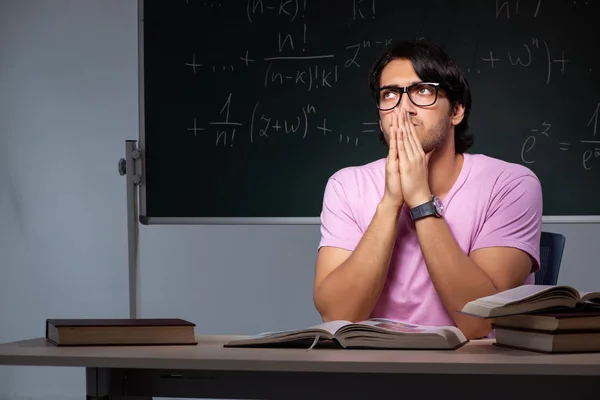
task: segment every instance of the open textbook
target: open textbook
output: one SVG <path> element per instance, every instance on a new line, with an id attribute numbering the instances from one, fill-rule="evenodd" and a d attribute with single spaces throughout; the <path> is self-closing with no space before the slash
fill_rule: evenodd
<path id="1" fill-rule="evenodd" d="M 580 292 L 573 287 L 562 285 L 523 285 L 493 295 L 480 298 L 467 303 L 460 312 L 466 314 L 483 318 L 492 318 L 504 316 L 537 312 L 550 310 L 573 309 L 589 309 L 600 310 L 600 292 Z"/>
<path id="2" fill-rule="evenodd" d="M 225 347 L 303 347 L 309 349 L 315 347 L 368 348 L 377 349 L 443 349 L 454 350 L 469 342 L 460 330 L 453 326 L 424 326 L 380 318 L 375 318 L 355 323 L 347 321 L 331 321 L 303 329 L 272 332 L 267 332 L 234 340 L 225 344 Z"/>

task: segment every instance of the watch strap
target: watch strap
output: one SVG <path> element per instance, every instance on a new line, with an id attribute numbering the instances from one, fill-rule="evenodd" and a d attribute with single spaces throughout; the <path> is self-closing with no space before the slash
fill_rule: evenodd
<path id="1" fill-rule="evenodd" d="M 432 200 L 428 202 L 420 205 L 410 209 L 411 216 L 414 221 L 430 216 L 437 216 L 438 214 Z"/>

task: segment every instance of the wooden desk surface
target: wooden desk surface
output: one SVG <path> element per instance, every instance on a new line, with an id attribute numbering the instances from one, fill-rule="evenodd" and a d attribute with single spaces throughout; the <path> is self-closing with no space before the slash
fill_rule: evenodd
<path id="1" fill-rule="evenodd" d="M 583 354 L 549 355 L 502 348 L 492 345 L 493 340 L 474 341 L 454 351 L 396 350 L 355 350 L 333 349 L 274 349 L 224 348 L 223 344 L 236 336 L 198 336 L 198 346 L 90 347 L 56 347 L 39 338 L 8 343 L 0 345 L 0 365 L 63 366 L 80 367 L 172 369 L 195 370 L 318 372 L 411 373 L 446 374 L 595 375 L 600 375 L 600 353 Z"/>

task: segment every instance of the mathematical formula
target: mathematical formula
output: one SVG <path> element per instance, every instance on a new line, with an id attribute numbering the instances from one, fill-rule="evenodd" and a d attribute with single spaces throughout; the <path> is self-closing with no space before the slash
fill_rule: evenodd
<path id="1" fill-rule="evenodd" d="M 525 164 L 533 164 L 537 161 L 532 154 L 536 146 L 552 144 L 560 151 L 570 151 L 572 144 L 578 145 L 577 149 L 583 149 L 581 155 L 581 162 L 584 170 L 591 170 L 594 161 L 600 161 L 600 137 L 596 137 L 597 131 L 598 117 L 600 109 L 600 101 L 595 107 L 595 109 L 587 125 L 590 129 L 590 133 L 589 138 L 575 141 L 556 138 L 552 129 L 552 124 L 544 120 L 539 127 L 530 129 L 532 133 L 523 141 L 520 151 L 521 161 Z"/>
<path id="2" fill-rule="evenodd" d="M 523 49 L 519 49 L 506 52 L 506 58 L 501 58 L 501 56 L 494 56 L 493 51 L 489 51 L 489 55 L 480 59 L 489 64 L 492 69 L 500 65 L 501 66 L 508 60 L 510 67 L 527 67 L 531 66 L 534 58 L 533 55 L 535 51 L 540 49 L 540 40 L 534 37 L 529 44 L 523 42 Z M 557 58 L 552 55 L 548 44 L 546 40 L 542 40 L 542 59 L 546 66 L 546 75 L 545 80 L 546 84 L 550 83 L 552 72 L 552 67 L 555 63 L 560 65 L 560 73 L 565 75 L 565 67 L 571 60 L 565 58 L 565 52 L 562 48 L 559 52 L 560 56 Z"/>
<path id="3" fill-rule="evenodd" d="M 246 16 L 249 22 L 255 22 L 257 18 L 274 16 L 284 18 L 290 22 L 293 22 L 299 18 L 304 18 L 304 14 L 307 9 L 307 0 L 247 0 L 246 11 Z M 365 18 L 375 19 L 376 4 L 375 0 L 349 0 L 347 10 L 341 10 L 351 16 L 352 20 L 367 19 Z"/>
<path id="4" fill-rule="evenodd" d="M 219 112 L 220 120 L 209 122 L 203 126 L 199 126 L 197 118 L 193 118 L 192 126 L 185 129 L 196 137 L 200 134 L 201 137 L 212 136 L 216 147 L 234 147 L 235 143 L 244 140 L 248 143 L 254 144 L 273 136 L 297 136 L 304 140 L 310 132 L 322 137 L 334 138 L 335 141 L 343 144 L 359 146 L 359 137 L 349 135 L 335 131 L 328 123 L 326 117 L 319 116 L 316 107 L 310 104 L 302 105 L 293 117 L 282 117 L 263 109 L 260 102 L 255 102 L 248 124 L 231 121 L 232 93 L 230 93 Z M 245 133 L 244 137 L 240 139 L 240 135 L 235 135 L 241 131 Z M 363 130 L 363 132 L 371 132 L 371 130 Z M 206 125 L 212 127 L 207 129 Z"/>
<path id="5" fill-rule="evenodd" d="M 246 0 L 243 6 L 231 10 L 251 26 L 264 26 L 268 28 L 261 40 L 260 51 L 251 45 L 231 53 L 190 52 L 184 59 L 175 60 L 194 82 L 223 77 L 226 86 L 228 76 L 242 76 L 250 83 L 264 89 L 265 99 L 245 106 L 243 117 L 238 120 L 231 119 L 232 107 L 236 109 L 234 95 L 230 92 L 220 108 L 218 120 L 207 122 L 191 115 L 186 129 L 194 135 L 211 138 L 216 147 L 231 147 L 243 143 L 255 145 L 280 137 L 327 140 L 346 145 L 358 147 L 366 135 L 377 135 L 379 128 L 377 121 L 357 121 L 354 136 L 340 131 L 333 119 L 328 119 L 318 107 L 320 96 L 336 92 L 335 88 L 356 81 L 356 76 L 365 76 L 376 56 L 392 43 L 392 38 L 383 34 L 357 38 L 351 35 L 343 36 L 347 42 L 336 40 L 336 48 L 326 47 L 327 35 L 313 33 L 315 18 L 306 16 L 322 5 L 315 0 Z M 509 36 L 511 41 L 501 47 L 480 42 L 479 31 L 473 30 L 474 51 L 464 68 L 467 73 L 485 74 L 492 77 L 497 71 L 534 69 L 539 71 L 541 82 L 532 82 L 537 90 L 541 84 L 550 85 L 555 81 L 563 82 L 565 76 L 586 71 L 586 76 L 579 77 L 587 82 L 596 65 L 585 65 L 580 58 L 585 57 L 577 46 L 569 46 L 551 33 L 537 34 L 534 26 L 557 4 L 538 0 L 485 0 L 488 8 L 484 16 L 500 26 L 507 25 L 507 33 L 512 22 L 521 21 L 532 26 L 531 31 Z M 585 171 L 592 170 L 600 158 L 600 136 L 596 135 L 600 101 L 590 109 L 587 133 L 578 128 L 570 132 L 558 132 L 556 121 L 540 119 L 539 125 L 531 127 L 516 150 L 523 164 L 530 165 L 539 162 L 540 151 L 575 152 L 577 161 Z M 382 21 L 386 11 L 380 11 L 375 0 L 344 0 L 338 12 L 348 21 L 345 27 L 360 26 L 365 33 L 364 25 L 373 20 Z M 275 98 L 268 100 L 269 94 L 280 88 L 285 95 L 307 92 L 315 97 L 306 97 L 304 104 L 292 106 L 283 113 L 273 111 L 269 104 L 286 100 Z M 227 0 L 185 0 L 186 4 L 201 4 L 209 12 L 216 12 L 227 4 Z M 586 13 L 588 5 L 587 0 L 560 3 L 566 12 Z M 422 25 L 411 21 L 415 40 L 424 40 L 428 33 L 422 31 Z M 423 4 L 422 12 L 431 11 Z"/>
<path id="6" fill-rule="evenodd" d="M 361 69 L 363 63 L 361 57 L 367 57 L 370 61 L 377 52 L 392 43 L 392 38 L 365 39 L 358 43 L 348 44 L 339 54 L 315 54 L 283 55 L 285 49 L 296 50 L 298 42 L 289 34 L 282 36 L 279 32 L 276 46 L 280 49 L 274 56 L 264 57 L 258 61 L 262 61 L 265 68 L 263 75 L 263 85 L 265 89 L 273 86 L 290 85 L 301 86 L 310 91 L 320 88 L 331 88 L 338 83 L 345 70 Z M 191 59 L 183 63 L 195 75 L 206 71 L 214 73 L 229 73 L 251 67 L 257 60 L 247 49 L 244 54 L 235 59 L 224 60 L 217 63 L 210 63 L 200 62 L 196 54 L 192 52 Z"/>

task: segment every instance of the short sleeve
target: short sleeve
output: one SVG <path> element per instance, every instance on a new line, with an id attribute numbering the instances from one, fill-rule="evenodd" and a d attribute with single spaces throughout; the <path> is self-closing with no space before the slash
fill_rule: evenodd
<path id="1" fill-rule="evenodd" d="M 318 247 L 331 246 L 353 251 L 359 242 L 362 236 L 362 232 L 357 222 L 353 213 L 345 191 L 341 183 L 333 177 L 328 180 L 324 193 L 322 210 L 320 215 L 321 227 L 321 239 Z"/>
<path id="2" fill-rule="evenodd" d="M 480 248 L 500 246 L 518 248 L 529 254 L 535 262 L 531 272 L 538 271 L 540 262 L 540 243 L 542 224 L 542 191 L 540 182 L 535 176 L 525 175 L 511 181 L 499 190 L 492 198 L 486 221 L 474 241 L 472 251 Z"/>

